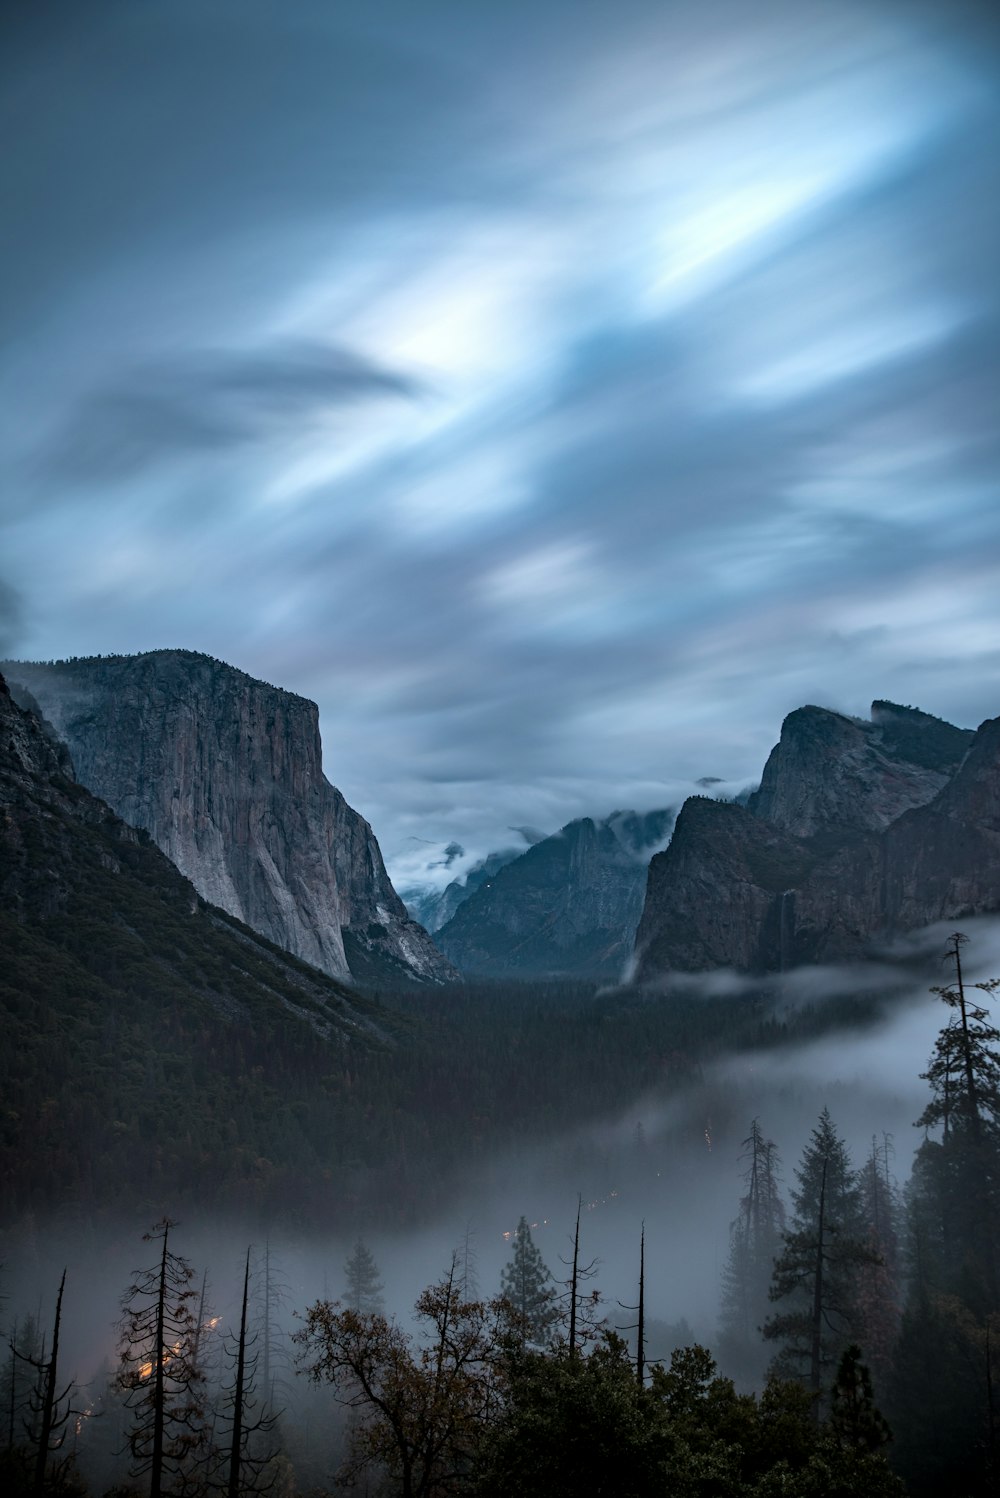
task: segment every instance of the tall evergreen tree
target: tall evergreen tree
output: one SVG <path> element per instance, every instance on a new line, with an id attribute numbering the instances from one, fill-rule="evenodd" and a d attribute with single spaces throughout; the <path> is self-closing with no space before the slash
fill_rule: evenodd
<path id="1" fill-rule="evenodd" d="M 384 1305 L 383 1296 L 384 1285 L 379 1281 L 379 1272 L 373 1253 L 359 1236 L 344 1267 L 346 1285 L 342 1298 L 348 1308 L 360 1314 L 382 1311 Z"/>
<path id="2" fill-rule="evenodd" d="M 998 990 L 998 979 L 969 984 L 963 969 L 964 936 L 954 934 L 945 955 L 955 971 L 952 983 L 931 989 L 950 1010 L 925 1074 L 933 1095 L 917 1124 L 928 1132 L 917 1153 L 906 1195 L 905 1259 L 910 1284 L 897 1348 L 890 1414 L 897 1432 L 900 1463 L 913 1493 L 941 1498 L 995 1490 L 1000 1471 L 1000 1404 L 996 1348 L 1000 1341 L 997 1231 L 1000 1226 L 1000 1033 L 992 1022 L 985 1002 Z"/>
<path id="3" fill-rule="evenodd" d="M 772 1366 L 776 1374 L 805 1381 L 811 1393 L 815 1420 L 821 1419 L 823 1396 L 831 1373 L 848 1345 L 855 1339 L 860 1317 L 858 1302 L 858 1272 L 862 1265 L 873 1261 L 872 1251 L 865 1245 L 861 1195 L 846 1146 L 837 1133 L 827 1108 L 823 1110 L 796 1171 L 797 1189 L 792 1192 L 794 1217 L 775 1267 L 769 1299 L 783 1307 L 764 1324 L 764 1336 L 781 1344 Z"/>
<path id="4" fill-rule="evenodd" d="M 478 1256 L 475 1243 L 475 1228 L 467 1220 L 457 1252 L 458 1276 L 459 1291 L 465 1301 L 471 1301 L 479 1298 L 480 1290 L 478 1271 Z"/>
<path id="5" fill-rule="evenodd" d="M 972 1310 L 984 1317 L 1000 1308 L 1000 1261 L 996 1239 L 1000 1221 L 1000 1031 L 992 1023 L 986 1005 L 972 995 L 975 990 L 990 999 L 1000 985 L 999 979 L 967 984 L 962 967 L 963 934 L 953 934 L 947 954 L 955 969 L 954 982 L 931 989 L 951 1010 L 948 1023 L 940 1030 L 925 1077 L 933 1094 L 917 1126 L 942 1129 L 938 1149 L 929 1140 L 922 1150 L 922 1230 L 930 1258 L 925 1266 L 939 1289 L 958 1295 Z"/>
<path id="6" fill-rule="evenodd" d="M 522 1215 L 512 1236 L 512 1255 L 501 1276 L 501 1293 L 512 1305 L 520 1321 L 525 1341 L 538 1346 L 549 1344 L 557 1314 L 556 1295 L 551 1276 L 539 1250 L 533 1241 L 527 1219 Z"/>
<path id="7" fill-rule="evenodd" d="M 780 1252 L 785 1224 L 785 1210 L 779 1187 L 779 1159 L 775 1142 L 765 1139 L 757 1119 L 753 1120 L 741 1154 L 745 1191 L 740 1201 L 738 1215 L 731 1225 L 729 1256 L 723 1272 L 720 1320 L 720 1359 L 742 1383 L 759 1383 L 766 1362 L 760 1331 L 769 1311 L 769 1293 L 775 1260 Z"/>
<path id="8" fill-rule="evenodd" d="M 870 1252 L 870 1258 L 859 1265 L 857 1290 L 858 1334 L 868 1363 L 881 1389 L 889 1375 L 901 1318 L 899 1203 L 890 1168 L 891 1139 L 884 1135 L 881 1141 L 874 1137 L 867 1161 L 857 1174 L 865 1234 L 864 1241 Z"/>

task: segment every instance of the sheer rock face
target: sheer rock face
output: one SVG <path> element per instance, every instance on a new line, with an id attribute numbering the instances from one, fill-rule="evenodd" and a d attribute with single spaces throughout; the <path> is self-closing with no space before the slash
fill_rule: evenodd
<path id="1" fill-rule="evenodd" d="M 632 937 L 641 908 L 649 852 L 668 837 L 674 812 L 665 810 L 641 814 L 626 811 L 599 822 L 587 817 L 574 821 L 500 868 L 461 904 L 453 916 L 436 936 L 448 957 L 465 972 L 495 976 L 556 976 L 577 975 L 618 977 L 631 956 Z"/>
<path id="2" fill-rule="evenodd" d="M 913 710 L 876 702 L 869 725 L 811 706 L 790 714 L 747 811 L 698 798 L 684 804 L 670 847 L 651 862 L 645 905 L 636 936 L 637 978 L 650 982 L 672 971 L 689 972 L 721 967 L 762 974 L 814 962 L 859 958 L 870 944 L 932 922 L 1000 909 L 1000 720 L 987 721 L 975 735 Z"/>
<path id="3" fill-rule="evenodd" d="M 740 805 L 695 796 L 684 803 L 669 847 L 651 860 L 644 906 L 636 935 L 639 979 L 647 980 L 666 970 L 694 972 L 729 966 L 745 972 L 765 971 L 783 966 L 787 936 L 787 894 L 810 868 L 811 859 L 805 842 L 765 823 Z"/>
<path id="4" fill-rule="evenodd" d="M 323 775 L 317 706 L 310 701 L 265 684 L 208 657 L 182 651 L 159 651 L 133 657 L 83 659 L 50 665 L 7 662 L 8 678 L 29 691 L 70 751 L 79 780 L 127 822 L 144 829 L 204 897 L 292 953 L 336 978 L 396 975 L 438 982 L 454 975 L 423 929 L 410 921 L 387 876 L 373 831 Z"/>
<path id="5" fill-rule="evenodd" d="M 961 762 L 973 735 L 921 712 L 876 701 L 870 723 L 811 705 L 792 712 L 783 723 L 780 739 L 767 760 L 759 790 L 748 800 L 749 809 L 764 821 L 801 838 L 881 831 L 905 811 L 927 803 L 944 787 Z"/>

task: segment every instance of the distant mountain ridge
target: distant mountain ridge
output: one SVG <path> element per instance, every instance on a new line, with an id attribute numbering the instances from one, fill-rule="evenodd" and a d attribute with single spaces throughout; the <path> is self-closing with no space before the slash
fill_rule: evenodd
<path id="1" fill-rule="evenodd" d="M 522 856 L 523 848 L 511 848 L 491 852 L 470 866 L 463 877 L 451 881 L 442 889 L 414 887 L 400 892 L 410 915 L 433 935 L 449 921 L 463 903 L 507 864 Z"/>
<path id="2" fill-rule="evenodd" d="M 641 910 L 649 854 L 666 841 L 675 816 L 671 808 L 646 813 L 618 812 L 600 822 L 589 818 L 576 819 L 493 872 L 484 871 L 479 886 L 436 933 L 439 945 L 456 966 L 466 973 L 497 977 L 580 975 L 618 978 L 632 951 L 633 932 Z"/>
<path id="3" fill-rule="evenodd" d="M 411 920 L 388 878 L 374 832 L 323 774 L 317 707 L 307 699 L 268 685 L 206 655 L 168 649 L 134 656 L 90 657 L 52 663 L 4 662 L 13 692 L 25 688 L 69 750 L 80 780 L 131 825 L 145 829 L 203 897 L 302 959 L 338 979 L 448 981 L 456 974 L 420 925 Z"/>
<path id="4" fill-rule="evenodd" d="M 977 732 L 956 727 L 921 711 L 879 700 L 873 703 L 870 722 L 810 705 L 789 714 L 766 765 L 759 790 L 742 806 L 696 797 L 684 803 L 669 847 L 651 861 L 645 903 L 636 936 L 636 977 L 641 983 L 660 980 L 671 972 L 695 972 L 724 967 L 761 975 L 802 964 L 858 958 L 874 943 L 941 919 L 953 920 L 1000 909 L 1000 719 L 987 720 Z"/>

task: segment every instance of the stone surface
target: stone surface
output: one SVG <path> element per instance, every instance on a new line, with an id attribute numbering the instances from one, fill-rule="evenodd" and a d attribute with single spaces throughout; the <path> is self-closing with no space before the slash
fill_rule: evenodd
<path id="1" fill-rule="evenodd" d="M 857 720 L 821 707 L 807 706 L 790 713 L 783 722 L 780 739 L 766 762 L 759 790 L 749 798 L 748 807 L 756 816 L 794 836 L 835 838 L 884 829 L 906 810 L 926 804 L 944 787 L 961 762 L 973 735 L 916 710 L 878 701 L 873 705 L 871 721 Z"/>
<path id="2" fill-rule="evenodd" d="M 989 720 L 974 734 L 912 709 L 876 702 L 869 724 L 810 706 L 789 715 L 748 810 L 696 798 L 684 804 L 670 847 L 651 862 L 645 905 L 636 940 L 636 977 L 650 983 L 672 972 L 696 972 L 719 966 L 759 975 L 809 963 L 849 960 L 862 956 L 873 944 L 939 920 L 955 920 L 1000 909 L 1000 720 Z"/>
<path id="3" fill-rule="evenodd" d="M 781 967 L 787 959 L 788 928 L 782 917 L 787 895 L 811 868 L 812 858 L 804 841 L 766 824 L 741 805 L 696 796 L 683 803 L 669 847 L 650 862 L 644 903 L 635 939 L 638 980 L 646 982 L 666 971 L 698 972 L 729 966 L 743 972 L 759 972 Z"/>
<path id="4" fill-rule="evenodd" d="M 455 975 L 424 930 L 410 919 L 388 879 L 373 830 L 323 775 L 317 705 L 302 697 L 270 686 L 209 657 L 184 651 L 157 651 L 137 656 L 86 658 L 51 664 L 11 662 L 4 666 L 11 681 L 28 690 L 69 750 L 80 781 L 131 824 L 146 830 L 203 897 L 294 954 L 335 977 L 364 980 L 394 976 L 441 982 Z"/>
<path id="5" fill-rule="evenodd" d="M 665 841 L 673 821 L 672 810 L 644 813 L 620 812 L 601 822 L 586 817 L 569 823 L 559 832 L 540 841 L 485 881 L 461 906 L 436 936 L 443 951 L 464 972 L 493 976 L 586 976 L 619 977 L 631 956 L 635 926 L 641 910 L 649 853 Z"/>
<path id="6" fill-rule="evenodd" d="M 19 705 L 0 674 L 0 915 L 8 924 L 3 941 L 19 947 L 9 928 L 29 934 L 31 998 L 46 993 L 44 973 L 52 973 L 58 988 L 69 975 L 91 1005 L 96 993 L 109 1014 L 124 996 L 185 1012 L 193 1044 L 205 1005 L 237 1023 L 304 1027 L 308 1044 L 337 1042 L 330 1059 L 343 1054 L 339 1043 L 394 1045 L 394 1020 L 385 1011 L 342 984 L 304 964 L 205 901 L 146 833 L 125 822 L 71 776 L 64 749 L 34 712 Z"/>

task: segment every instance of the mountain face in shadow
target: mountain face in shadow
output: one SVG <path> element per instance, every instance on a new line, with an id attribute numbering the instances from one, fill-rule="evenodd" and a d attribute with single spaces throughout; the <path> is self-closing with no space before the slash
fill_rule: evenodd
<path id="1" fill-rule="evenodd" d="M 1000 909 L 1000 720 L 987 720 L 975 734 L 916 710 L 877 700 L 869 722 L 810 706 L 786 717 L 779 742 L 768 758 L 760 788 L 744 806 L 692 797 L 682 808 L 669 848 L 653 858 L 636 943 L 638 981 L 657 981 L 672 971 L 694 972 L 723 967 L 760 975 L 807 963 L 856 959 L 875 943 L 941 919 L 955 920 Z"/>
<path id="2" fill-rule="evenodd" d="M 634 930 L 641 911 L 649 854 L 667 840 L 674 818 L 671 809 L 647 813 L 619 812 L 600 822 L 587 817 L 570 822 L 555 835 L 545 838 L 485 879 L 437 933 L 438 944 L 453 963 L 467 973 L 494 976 L 582 975 L 618 979 L 631 955 Z"/>

